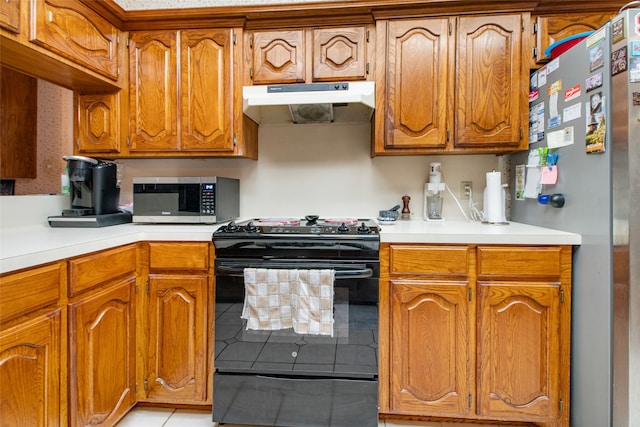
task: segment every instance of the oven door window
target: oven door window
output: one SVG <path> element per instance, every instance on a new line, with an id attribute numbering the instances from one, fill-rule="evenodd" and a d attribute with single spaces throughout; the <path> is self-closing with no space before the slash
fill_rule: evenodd
<path id="1" fill-rule="evenodd" d="M 216 372 L 254 373 L 280 375 L 291 375 L 350 378 L 377 378 L 378 318 L 378 279 L 370 276 L 377 266 L 353 265 L 347 267 L 337 267 L 334 285 L 334 336 L 297 334 L 291 329 L 267 331 L 246 330 L 246 320 L 241 318 L 244 301 L 244 288 L 242 276 L 237 274 L 216 275 L 215 364 Z"/>

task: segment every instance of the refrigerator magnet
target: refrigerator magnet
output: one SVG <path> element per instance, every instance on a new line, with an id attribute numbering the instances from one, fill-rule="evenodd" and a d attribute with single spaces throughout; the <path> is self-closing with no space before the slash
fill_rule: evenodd
<path id="1" fill-rule="evenodd" d="M 603 45 L 601 44 L 590 49 L 589 54 L 589 63 L 590 71 L 592 72 L 604 65 L 604 54 Z"/>
<path id="2" fill-rule="evenodd" d="M 636 57 L 640 56 L 640 41 L 632 41 L 631 44 L 631 55 L 632 57 Z"/>
<path id="3" fill-rule="evenodd" d="M 632 82 L 640 82 L 640 57 L 632 57 L 631 59 L 630 57 L 629 72 L 629 81 Z"/>
<path id="4" fill-rule="evenodd" d="M 591 91 L 602 86 L 603 82 L 603 74 L 604 73 L 600 72 L 598 73 L 593 75 L 586 79 L 585 84 L 586 92 L 590 92 Z"/>
<path id="5" fill-rule="evenodd" d="M 618 74 L 627 70 L 627 46 L 623 46 L 623 47 L 611 53 L 611 75 L 614 76 Z"/>
<path id="6" fill-rule="evenodd" d="M 605 105 L 605 99 L 601 92 L 598 92 L 591 95 L 589 102 L 585 103 L 585 107 L 587 112 L 587 122 L 585 139 L 586 145 L 586 153 L 601 153 L 605 151 L 606 126 Z"/>
<path id="7" fill-rule="evenodd" d="M 621 17 L 621 18 L 617 20 L 612 23 L 612 43 L 614 44 L 618 42 L 623 40 L 625 37 L 624 22 L 624 17 Z"/>

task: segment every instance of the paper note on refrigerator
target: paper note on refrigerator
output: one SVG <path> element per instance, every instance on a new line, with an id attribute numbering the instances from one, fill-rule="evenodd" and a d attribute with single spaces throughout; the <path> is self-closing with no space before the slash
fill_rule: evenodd
<path id="1" fill-rule="evenodd" d="M 540 181 L 540 168 L 536 167 L 528 167 L 525 181 L 525 185 L 524 198 L 537 198 L 540 193 L 541 188 Z"/>

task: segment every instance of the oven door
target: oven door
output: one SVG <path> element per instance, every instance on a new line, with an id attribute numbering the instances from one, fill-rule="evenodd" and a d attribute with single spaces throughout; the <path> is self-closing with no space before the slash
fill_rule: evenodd
<path id="1" fill-rule="evenodd" d="M 378 310 L 379 264 L 377 260 L 366 261 L 261 260 L 257 261 L 218 259 L 215 266 L 216 278 L 215 358 L 213 421 L 224 423 L 287 426 L 350 427 L 355 426 L 378 427 Z M 334 283 L 334 336 L 296 334 L 292 329 L 269 331 L 246 330 L 246 321 L 241 318 L 244 301 L 243 271 L 245 267 L 264 268 L 332 269 L 336 271 Z"/>
<path id="2" fill-rule="evenodd" d="M 379 265 L 377 260 L 369 262 L 344 262 L 285 260 L 263 260 L 257 261 L 217 259 L 215 268 L 216 284 L 215 352 L 215 372 L 225 372 L 345 378 L 378 378 L 378 309 Z M 334 336 L 297 334 L 291 329 L 268 331 L 246 330 L 246 320 L 241 318 L 244 301 L 243 271 L 245 267 L 264 268 L 335 269 L 334 292 Z"/>

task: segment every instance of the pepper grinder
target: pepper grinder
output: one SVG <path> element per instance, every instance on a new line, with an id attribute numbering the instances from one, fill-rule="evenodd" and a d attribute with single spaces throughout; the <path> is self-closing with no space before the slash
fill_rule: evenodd
<path id="1" fill-rule="evenodd" d="M 410 211 L 409 206 L 410 196 L 406 195 L 405 194 L 402 198 L 403 204 L 403 208 L 401 212 L 401 219 L 405 220 L 409 220 L 410 218 Z"/>

